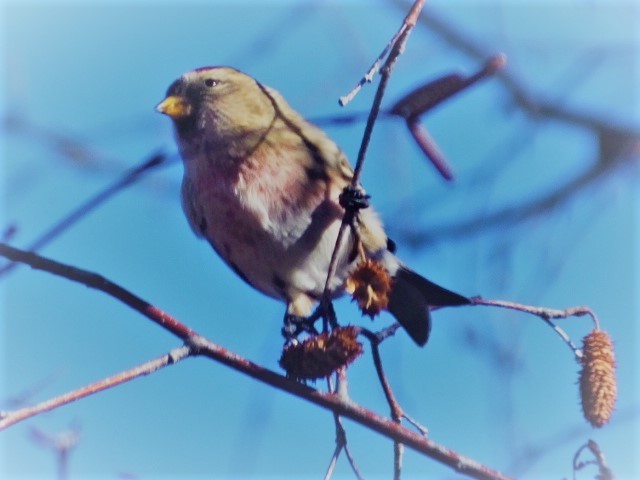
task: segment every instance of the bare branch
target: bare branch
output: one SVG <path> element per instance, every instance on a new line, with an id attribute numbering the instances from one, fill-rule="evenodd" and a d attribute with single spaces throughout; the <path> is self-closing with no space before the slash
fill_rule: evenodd
<path id="1" fill-rule="evenodd" d="M 322 392 L 294 381 L 250 361 L 208 340 L 156 307 L 149 304 L 125 289 L 97 274 L 50 260 L 36 254 L 19 250 L 4 244 L 0 244 L 0 254 L 15 261 L 26 263 L 35 268 L 47 271 L 93 288 L 101 290 L 128 305 L 170 332 L 187 342 L 191 353 L 212 359 L 250 377 L 331 411 L 336 414 L 350 419 L 392 440 L 403 444 L 459 472 L 474 478 L 505 480 L 509 477 L 443 446 L 394 422 L 356 404 L 352 401 L 337 394 Z"/>
<path id="2" fill-rule="evenodd" d="M 595 313 L 589 308 L 585 306 L 578 306 L 565 309 L 554 309 L 542 307 L 526 305 L 508 301 L 484 299 L 480 297 L 475 297 L 471 298 L 471 305 L 478 305 L 491 306 L 516 310 L 537 316 L 545 321 L 565 342 L 571 349 L 578 360 L 582 358 L 582 351 L 575 345 L 566 332 L 551 321 L 553 319 L 560 319 L 567 318 L 571 316 L 580 316 L 589 315 L 593 320 L 595 329 L 599 330 L 599 320 Z"/>
<path id="3" fill-rule="evenodd" d="M 598 145 L 595 162 L 563 185 L 538 197 L 513 206 L 507 206 L 488 213 L 439 225 L 432 225 L 422 228 L 401 229 L 398 233 L 404 236 L 406 241 L 416 247 L 452 239 L 462 238 L 469 239 L 472 235 L 492 229 L 516 225 L 532 218 L 549 212 L 563 204 L 597 179 L 623 165 L 637 160 L 640 153 L 640 129 L 619 124 L 612 124 L 609 119 L 604 119 L 583 110 L 562 105 L 534 93 L 508 69 L 496 69 L 496 76 L 516 106 L 534 120 L 555 120 L 584 129 L 591 134 Z M 490 56 L 490 51 L 478 42 L 471 39 L 431 11 L 428 16 L 420 16 L 419 23 L 434 32 L 449 45 L 476 60 L 482 60 Z M 403 0 L 390 0 L 391 3 L 404 10 L 410 4 Z"/>
<path id="4" fill-rule="evenodd" d="M 382 63 L 392 49 L 395 49 L 398 44 L 402 42 L 400 46 L 400 51 L 402 50 L 408 34 L 407 30 L 411 30 L 415 25 L 425 2 L 424 0 L 416 0 L 413 5 L 410 11 L 405 18 L 400 28 L 392 38 L 378 57 L 367 72 L 353 89 L 346 95 L 340 98 L 339 102 L 341 106 L 346 106 L 357 94 L 366 83 L 371 83 L 375 74 L 379 72 Z M 400 39 L 404 36 L 404 40 Z"/>
<path id="5" fill-rule="evenodd" d="M 78 425 L 74 425 L 71 429 L 62 432 L 54 436 L 46 433 L 44 431 L 34 428 L 29 431 L 31 439 L 41 446 L 47 448 L 52 449 L 56 455 L 57 463 L 57 480 L 66 480 L 68 477 L 68 462 L 71 451 L 78 445 L 80 437 L 80 429 Z"/>
<path id="6" fill-rule="evenodd" d="M 357 191 L 364 162 L 371 137 L 380 109 L 385 90 L 396 61 L 403 51 L 406 42 L 415 24 L 424 4 L 424 0 L 416 0 L 411 10 L 405 19 L 399 34 L 392 39 L 391 47 L 387 58 L 380 72 L 381 77 L 367 121 L 350 185 L 351 190 Z M 326 305 L 329 301 L 329 287 L 337 267 L 338 254 L 341 250 L 347 226 L 351 225 L 357 210 L 353 208 L 345 208 L 345 210 L 328 269 L 322 302 Z"/>
<path id="7" fill-rule="evenodd" d="M 376 73 L 378 73 L 383 62 L 393 45 L 397 42 L 399 37 L 403 34 L 407 27 L 405 23 L 403 23 L 400 29 L 389 42 L 370 68 L 357 84 L 350 92 L 339 99 L 339 103 L 341 106 L 345 106 L 352 101 L 366 83 L 371 83 Z"/>
<path id="8" fill-rule="evenodd" d="M 403 444 L 398 442 L 394 442 L 394 480 L 400 480 L 401 478 L 402 467 L 402 463 L 404 448 Z"/>
<path id="9" fill-rule="evenodd" d="M 390 385 L 383 367 L 379 349 L 379 345 L 381 341 L 388 337 L 388 333 L 389 329 L 383 332 L 382 336 L 372 334 L 363 328 L 362 332 L 370 341 L 373 359 L 375 368 L 386 399 L 391 411 L 391 419 L 400 426 L 401 420 L 404 416 L 404 412 L 396 398 Z M 402 444 L 398 442 L 394 442 L 394 479 L 399 480 L 401 476 L 402 464 L 403 448 Z"/>
<path id="10" fill-rule="evenodd" d="M 346 431 L 338 414 L 334 413 L 334 418 L 336 429 L 336 442 L 341 445 L 354 474 L 358 480 L 363 480 L 363 477 L 352 454 L 347 441 Z M 329 391 L 340 397 L 343 401 L 350 402 L 348 390 L 347 368 L 343 366 L 336 373 L 336 381 L 335 390 L 332 386 L 331 378 L 328 378 Z"/>
<path id="11" fill-rule="evenodd" d="M 61 370 L 57 370 L 47 375 L 46 377 L 24 389 L 22 391 L 6 397 L 1 401 L 12 408 L 18 408 L 30 403 L 32 398 L 47 387 L 54 383 L 61 375 Z"/>
<path id="12" fill-rule="evenodd" d="M 606 172 L 634 158 L 629 156 L 620 156 L 605 162 L 597 162 L 556 189 L 537 198 L 520 203 L 513 206 L 508 206 L 490 213 L 441 225 L 432 225 L 425 228 L 412 227 L 410 231 L 406 230 L 399 232 L 414 246 L 437 242 L 452 239 L 465 238 L 489 229 L 512 226 L 551 211 L 558 207 L 599 178 Z M 640 152 L 640 131 L 637 135 L 637 147 Z"/>
<path id="13" fill-rule="evenodd" d="M 175 349 L 168 353 L 156 359 L 144 363 L 136 367 L 122 372 L 97 382 L 29 407 L 22 408 L 14 411 L 6 412 L 0 412 L 0 431 L 1 431 L 17 423 L 37 415 L 43 413 L 114 387 L 140 377 L 154 372 L 159 369 L 177 362 L 187 357 L 190 353 L 190 349 L 187 345 Z"/>
<path id="14" fill-rule="evenodd" d="M 360 331 L 369 339 L 375 368 L 385 396 L 391 412 L 391 418 L 398 423 L 399 423 L 404 414 L 391 388 L 384 370 L 379 350 L 380 339 L 377 335 L 372 333 L 365 329 Z"/>
<path id="15" fill-rule="evenodd" d="M 576 473 L 580 470 L 589 465 L 596 465 L 598 468 L 598 474 L 597 478 L 600 480 L 613 480 L 614 476 L 613 473 L 607 464 L 603 454 L 600 448 L 596 442 L 592 440 L 588 440 L 588 442 L 577 451 L 573 459 L 573 478 L 576 479 Z M 583 461 L 579 461 L 580 456 L 584 450 L 589 450 L 594 458 L 593 460 Z"/>
<path id="16" fill-rule="evenodd" d="M 125 188 L 135 182 L 145 173 L 159 166 L 167 163 L 168 157 L 162 153 L 156 153 L 146 159 L 139 165 L 124 173 L 123 175 L 101 191 L 81 204 L 66 216 L 57 222 L 26 247 L 27 250 L 35 252 L 45 246 L 73 225 L 86 216 L 106 201 Z M 0 277 L 7 274 L 16 267 L 17 263 L 13 262 L 0 267 Z"/>
<path id="17" fill-rule="evenodd" d="M 154 322 L 185 341 L 195 335 L 194 331 L 187 327 L 171 316 L 120 286 L 98 274 L 64 264 L 41 256 L 34 253 L 22 250 L 0 243 L 0 255 L 13 261 L 28 264 L 33 268 L 46 271 L 104 292 L 108 294 L 142 314 Z"/>
<path id="18" fill-rule="evenodd" d="M 334 422 L 336 430 L 336 446 L 326 473 L 324 479 L 329 480 L 332 476 L 340 454 L 343 450 L 345 454 L 354 474 L 358 480 L 362 480 L 364 479 L 352 455 L 347 442 L 346 432 L 342 423 L 340 416 L 334 413 Z"/>
<path id="19" fill-rule="evenodd" d="M 335 448 L 328 467 L 324 477 L 323 476 L 324 480 L 330 480 L 333 475 L 334 470 L 341 452 L 345 446 L 336 440 Z M 334 417 L 337 418 L 339 417 Z"/>

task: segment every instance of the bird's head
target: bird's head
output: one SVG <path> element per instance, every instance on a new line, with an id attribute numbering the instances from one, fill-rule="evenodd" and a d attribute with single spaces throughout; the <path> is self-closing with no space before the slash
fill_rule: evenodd
<path id="1" fill-rule="evenodd" d="M 274 114 L 273 100 L 267 92 L 267 89 L 250 76 L 230 67 L 204 67 L 186 73 L 171 84 L 166 93 L 166 98 L 155 108 L 158 112 L 168 115 L 173 121 L 180 136 L 201 132 L 223 139 L 267 128 L 273 120 Z"/>

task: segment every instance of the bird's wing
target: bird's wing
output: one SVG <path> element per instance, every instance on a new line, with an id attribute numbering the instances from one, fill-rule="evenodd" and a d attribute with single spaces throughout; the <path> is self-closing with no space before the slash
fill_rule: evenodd
<path id="1" fill-rule="evenodd" d="M 280 93 L 271 88 L 264 86 L 263 90 L 270 98 L 278 117 L 291 132 L 300 138 L 309 152 L 309 164 L 305 168 L 311 168 L 316 170 L 317 175 L 326 178 L 331 186 L 337 204 L 338 196 L 351 181 L 354 173 L 345 154 L 338 146 L 322 129 L 308 121 L 289 106 Z M 366 251 L 372 255 L 387 247 L 387 238 L 382 223 L 374 209 L 370 207 L 357 212 L 354 224 L 352 226 L 356 228 L 359 237 Z"/>

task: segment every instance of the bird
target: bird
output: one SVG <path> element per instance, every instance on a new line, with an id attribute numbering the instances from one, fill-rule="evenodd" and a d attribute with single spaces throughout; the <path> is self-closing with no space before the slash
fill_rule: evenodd
<path id="1" fill-rule="evenodd" d="M 310 317 L 316 304 L 322 301 L 330 261 L 345 211 L 339 197 L 352 180 L 353 170 L 342 150 L 322 129 L 308 121 L 295 111 L 278 91 L 261 83 L 249 75 L 229 66 L 209 66 L 186 72 L 171 84 L 155 110 L 170 117 L 184 169 L 181 191 L 182 206 L 189 224 L 196 236 L 205 239 L 229 267 L 247 283 L 262 293 L 286 303 L 285 323 Z M 463 305 L 471 303 L 468 298 L 431 282 L 406 266 L 395 254 L 396 246 L 386 235 L 382 222 L 373 207 L 358 209 L 347 229 L 343 246 L 338 252 L 335 274 L 327 285 L 330 299 L 336 299 L 345 293 L 345 282 L 362 257 L 380 263 L 393 280 L 387 308 L 417 345 L 426 345 L 431 327 L 430 307 Z M 359 185 L 361 200 L 367 196 Z"/>

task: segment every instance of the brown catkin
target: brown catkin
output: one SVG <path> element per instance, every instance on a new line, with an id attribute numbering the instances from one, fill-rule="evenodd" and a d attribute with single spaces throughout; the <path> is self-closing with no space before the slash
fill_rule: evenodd
<path id="1" fill-rule="evenodd" d="M 353 300 L 357 302 L 363 314 L 373 318 L 380 313 L 381 310 L 387 308 L 392 285 L 392 279 L 383 265 L 371 259 L 367 259 L 359 264 L 346 281 L 345 290 L 352 295 Z"/>
<path id="2" fill-rule="evenodd" d="M 315 380 L 329 376 L 340 368 L 346 366 L 355 360 L 362 352 L 362 344 L 356 340 L 360 329 L 356 327 L 337 327 L 330 333 L 324 333 L 311 337 L 300 343 L 294 343 L 285 347 L 279 362 L 289 377 L 299 380 Z"/>
<path id="3" fill-rule="evenodd" d="M 583 348 L 582 367 L 579 378 L 581 400 L 584 416 L 591 425 L 600 428 L 610 420 L 615 404 L 617 395 L 617 386 L 616 382 L 614 348 L 609 334 L 601 330 L 594 330 L 583 339 Z"/>

